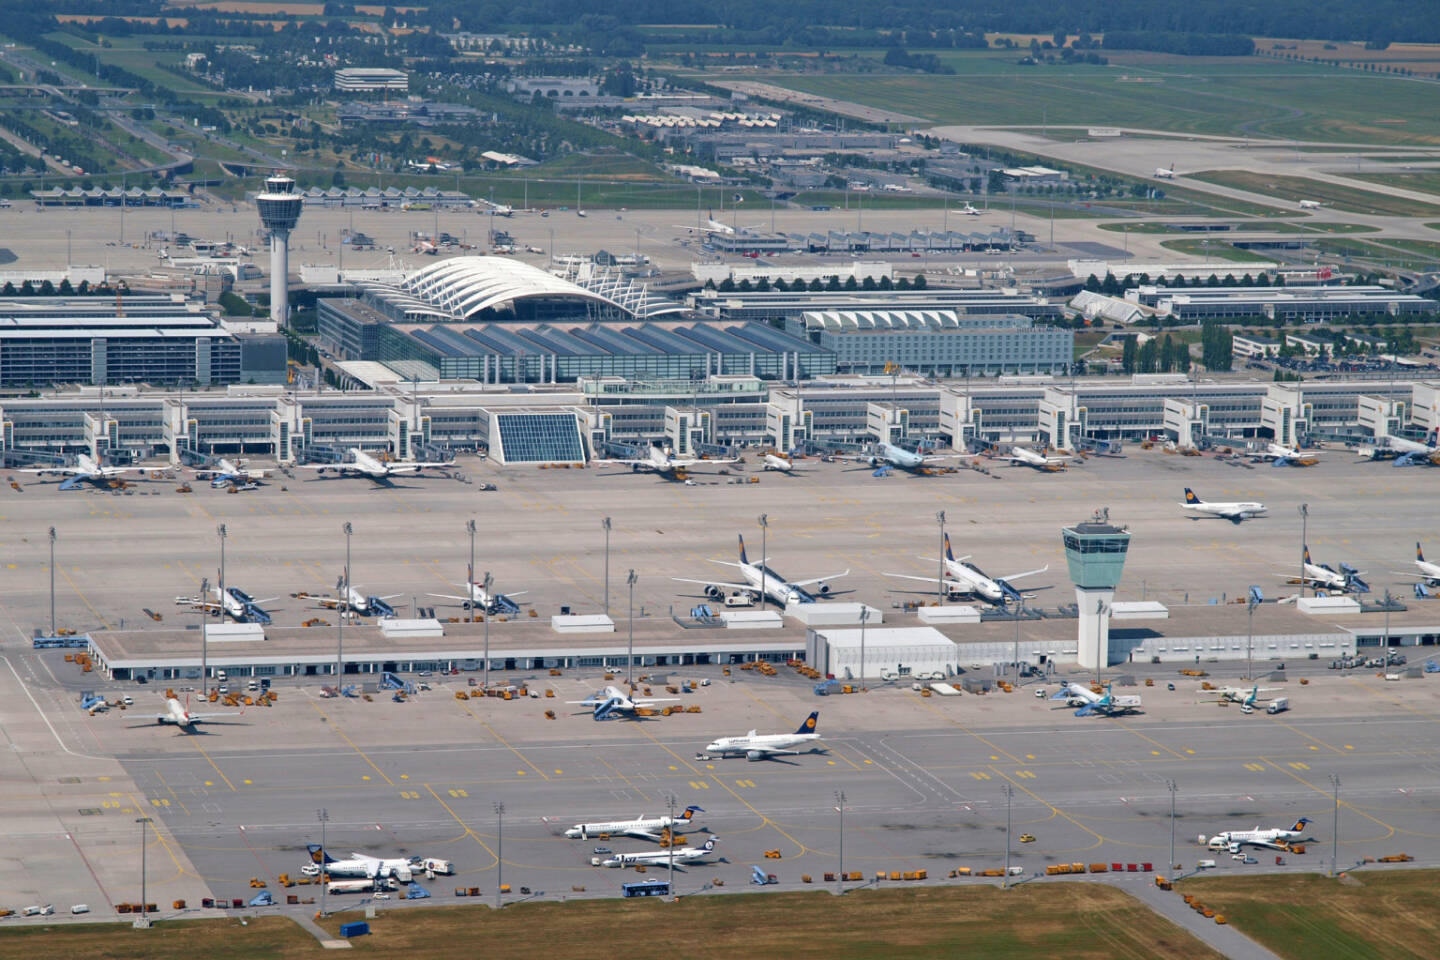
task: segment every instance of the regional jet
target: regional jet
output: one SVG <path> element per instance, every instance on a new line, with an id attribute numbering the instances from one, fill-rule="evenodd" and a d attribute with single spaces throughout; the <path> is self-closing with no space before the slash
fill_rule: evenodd
<path id="1" fill-rule="evenodd" d="M 222 457 L 214 470 L 202 470 L 197 472 L 197 478 L 210 480 L 212 487 L 218 488 L 228 485 L 242 486 L 264 479 L 269 471 L 249 468 L 247 460 L 233 461 Z"/>
<path id="2" fill-rule="evenodd" d="M 1141 698 L 1137 695 L 1114 695 L 1110 685 L 1106 686 L 1104 695 L 1098 694 L 1078 683 L 1065 683 L 1049 699 L 1053 701 L 1063 700 L 1071 706 L 1080 705 L 1074 715 L 1078 717 L 1097 715 L 1110 717 L 1117 716 L 1132 712 L 1141 706 Z"/>
<path id="3" fill-rule="evenodd" d="M 1214 502 L 1202 501 L 1188 486 L 1185 490 L 1185 502 L 1180 505 L 1186 510 L 1201 514 L 1206 514 L 1229 520 L 1237 524 L 1245 520 L 1265 515 L 1266 511 L 1265 504 L 1258 502 Z"/>
<path id="4" fill-rule="evenodd" d="M 738 583 L 715 580 L 701 580 L 671 577 L 675 581 L 705 585 L 708 596 L 717 599 L 723 597 L 727 589 L 761 594 L 782 606 L 815 602 L 817 598 L 803 588 L 819 583 L 818 595 L 823 598 L 831 592 L 827 580 L 848 576 L 849 569 L 835 574 L 789 582 L 768 567 L 768 558 L 763 558 L 757 563 L 749 563 L 742 534 L 739 538 L 739 562 L 713 560 L 709 562 L 738 568 L 747 583 Z"/>
<path id="5" fill-rule="evenodd" d="M 1066 464 L 1080 458 L 1070 455 L 1051 455 L 1039 453 L 1020 445 L 1015 445 L 1010 448 L 1010 456 L 998 458 L 1010 461 L 1014 465 L 1030 467 L 1034 469 L 1049 472 L 1057 472 L 1064 469 Z"/>
<path id="6" fill-rule="evenodd" d="M 60 485 L 58 489 L 63 490 L 73 489 L 83 483 L 90 483 L 99 486 L 106 486 L 118 481 L 127 473 L 142 472 L 141 468 L 106 466 L 99 464 L 86 453 L 77 454 L 75 466 L 56 465 L 47 467 L 22 469 L 17 472 L 35 474 L 40 476 L 59 475 L 68 477 Z"/>
<path id="7" fill-rule="evenodd" d="M 350 462 L 303 465 L 299 469 L 311 469 L 323 474 L 328 471 L 333 471 L 342 476 L 349 475 L 366 477 L 378 483 L 388 483 L 392 477 L 417 474 L 425 468 L 452 468 L 456 465 L 452 462 L 383 461 L 357 448 L 350 448 Z"/>
<path id="8" fill-rule="evenodd" d="M 953 454 L 939 455 L 909 450 L 887 442 L 881 442 L 875 446 L 876 453 L 868 458 L 868 463 L 873 467 L 887 466 L 900 469 L 917 475 L 927 473 L 942 460 L 959 459 L 973 459 L 975 455 L 965 454 Z"/>
<path id="9" fill-rule="evenodd" d="M 1304 451 L 1297 448 L 1292 448 L 1272 442 L 1266 445 L 1265 449 L 1254 454 L 1255 459 L 1273 461 L 1274 466 L 1312 466 L 1320 460 L 1319 456 L 1311 451 Z"/>
<path id="10" fill-rule="evenodd" d="M 682 459 L 675 458 L 672 450 L 667 447 L 650 446 L 646 457 L 635 459 L 604 459 L 596 460 L 596 464 L 606 464 L 629 465 L 633 472 L 649 471 L 671 480 L 683 480 L 688 469 L 702 463 L 711 464 L 737 463 L 737 458 L 709 460 L 701 460 L 696 458 Z"/>
<path id="11" fill-rule="evenodd" d="M 577 824 L 563 833 L 567 838 L 586 840 L 593 836 L 605 835 L 616 836 L 621 835 L 656 841 L 660 839 L 663 831 L 692 823 L 695 814 L 704 810 L 694 805 L 688 807 L 678 816 L 663 815 L 655 817 L 640 816 L 632 820 L 586 823 Z"/>
<path id="12" fill-rule="evenodd" d="M 944 583 L 949 594 L 968 594 L 980 597 L 993 604 L 1002 605 L 1009 601 L 1022 601 L 1022 594 L 1012 585 L 1015 580 L 1048 571 L 1048 564 L 1040 568 L 1002 577 L 991 578 L 970 561 L 970 554 L 957 559 L 953 555 L 948 533 L 944 536 L 945 568 L 949 578 Z M 887 577 L 920 581 L 938 585 L 937 578 L 885 573 Z M 933 558 L 921 557 L 919 559 L 933 561 Z"/>
<path id="13" fill-rule="evenodd" d="M 747 735 L 720 738 L 706 745 L 705 755 L 723 758 L 729 756 L 745 756 L 748 761 L 755 761 L 786 755 L 799 755 L 800 751 L 793 748 L 818 741 L 822 738 L 815 732 L 818 724 L 818 711 L 813 711 L 793 734 L 780 734 L 760 735 L 753 728 Z M 814 753 L 813 745 L 809 750 Z"/>
<path id="14" fill-rule="evenodd" d="M 636 719 L 641 715 L 638 711 L 648 709 L 658 703 L 676 701 L 680 698 L 647 698 L 635 699 L 611 684 L 581 701 L 569 701 L 568 704 L 586 706 L 592 708 L 592 717 L 598 721 L 622 718 Z"/>
<path id="15" fill-rule="evenodd" d="M 320 845 L 311 844 L 306 847 L 312 861 L 302 867 L 301 872 L 308 876 L 318 876 L 322 869 L 328 876 L 373 879 L 393 878 L 401 882 L 409 882 L 415 872 L 422 872 L 447 875 L 454 872 L 451 861 L 434 858 L 415 857 L 407 858 L 378 858 L 352 852 L 350 859 L 338 860 L 331 857 Z"/>
<path id="16" fill-rule="evenodd" d="M 1250 688 L 1238 687 L 1223 687 L 1215 691 L 1203 691 L 1217 693 L 1217 700 L 1207 702 L 1228 702 L 1253 707 L 1260 699 L 1259 694 L 1263 692 L 1271 692 L 1274 688 L 1259 688 L 1257 683 Z"/>
<path id="17" fill-rule="evenodd" d="M 1361 578 L 1364 572 L 1342 562 L 1338 571 L 1326 564 L 1317 564 L 1313 562 L 1307 545 L 1303 546 L 1303 576 L 1299 577 L 1286 573 L 1277 573 L 1291 583 L 1307 584 L 1320 589 L 1361 593 L 1369 592 L 1369 585 Z"/>
<path id="18" fill-rule="evenodd" d="M 1170 168 L 1156 168 L 1154 172 L 1154 176 L 1159 179 L 1174 179 L 1175 173 L 1172 165 Z"/>
<path id="19" fill-rule="evenodd" d="M 791 474 L 795 474 L 794 460 L 784 457 L 774 453 L 765 453 L 763 463 L 763 471 L 776 471 Z"/>
<path id="20" fill-rule="evenodd" d="M 636 866 L 663 866 L 670 863 L 679 864 L 690 864 L 703 860 L 714 852 L 718 838 L 711 836 L 701 847 L 690 846 L 638 853 L 619 853 L 606 857 L 597 856 L 592 858 L 591 865 L 612 868 Z"/>
<path id="21" fill-rule="evenodd" d="M 426 594 L 431 597 L 461 601 L 462 609 L 478 609 L 489 615 L 503 615 L 512 616 L 520 613 L 520 606 L 511 598 L 523 595 L 529 591 L 520 591 L 508 595 L 488 591 L 482 582 L 475 582 L 472 570 L 467 570 L 467 595 L 463 596 L 434 594 Z"/>
<path id="22" fill-rule="evenodd" d="M 237 587 L 227 587 L 223 593 L 219 587 L 212 587 L 211 591 L 215 596 L 215 601 L 204 597 L 175 597 L 175 604 L 183 606 L 188 606 L 218 615 L 226 615 L 238 622 L 269 624 L 273 617 L 259 605 L 278 598 L 255 599 Z"/>
<path id="23" fill-rule="evenodd" d="M 196 724 L 214 722 L 216 718 L 238 716 L 244 712 L 204 713 L 191 713 L 188 708 L 188 697 L 186 704 L 182 704 L 177 698 L 167 698 L 166 711 L 155 715 L 154 719 L 159 725 L 170 724 L 176 726 L 186 733 L 194 733 Z"/>
<path id="24" fill-rule="evenodd" d="M 1417 465 L 1440 465 L 1440 432 L 1431 432 L 1423 443 L 1391 435 L 1385 437 L 1390 450 L 1400 452 L 1394 465 L 1398 467 Z"/>
<path id="25" fill-rule="evenodd" d="M 1420 570 L 1418 575 L 1405 572 L 1394 572 L 1396 576 L 1410 577 L 1432 584 L 1440 583 L 1440 563 L 1425 560 L 1420 541 L 1416 541 L 1416 557 L 1413 564 Z"/>
<path id="26" fill-rule="evenodd" d="M 1289 829 L 1279 828 L 1262 829 L 1257 826 L 1251 830 L 1229 831 L 1222 832 L 1207 841 L 1207 846 L 1217 850 L 1226 849 L 1238 854 L 1241 846 L 1246 844 L 1285 851 L 1289 849 L 1290 844 L 1302 840 L 1305 826 L 1311 822 L 1308 818 L 1300 817 Z"/>
<path id="27" fill-rule="evenodd" d="M 380 618 L 392 618 L 396 616 L 395 609 L 387 602 L 402 595 L 373 596 L 367 595 L 352 585 L 346 587 L 342 576 L 337 583 L 337 593 L 344 593 L 346 598 L 342 601 L 339 597 L 308 594 L 302 591 L 291 595 L 293 599 L 306 599 L 313 600 L 320 606 L 327 609 L 351 611 L 361 616 L 372 616 Z"/>
<path id="28" fill-rule="evenodd" d="M 964 207 L 955 212 L 961 215 L 972 216 L 980 216 L 982 211 L 967 202 Z"/>

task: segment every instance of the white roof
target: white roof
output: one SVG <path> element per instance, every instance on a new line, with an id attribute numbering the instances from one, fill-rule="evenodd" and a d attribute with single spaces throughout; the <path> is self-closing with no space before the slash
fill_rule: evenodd
<path id="1" fill-rule="evenodd" d="M 898 647 L 912 648 L 919 647 L 953 647 L 955 642 L 931 626 L 918 627 L 870 628 L 864 631 L 866 650 L 877 651 L 885 648 Z M 859 647 L 862 630 L 849 628 L 841 629 L 816 628 L 816 633 L 820 634 L 832 647 Z"/>
<path id="2" fill-rule="evenodd" d="M 409 275 L 400 285 L 402 289 L 428 304 L 443 308 L 453 316 L 463 318 L 482 310 L 524 298 L 574 298 L 624 308 L 613 300 L 526 263 L 508 258 L 486 257 L 454 257 L 431 264 Z"/>

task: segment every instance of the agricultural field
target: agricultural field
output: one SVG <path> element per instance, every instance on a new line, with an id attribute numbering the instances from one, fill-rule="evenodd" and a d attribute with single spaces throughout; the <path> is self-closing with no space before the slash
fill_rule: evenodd
<path id="1" fill-rule="evenodd" d="M 1312 874 L 1260 877 L 1203 878 L 1184 881 L 1178 889 L 1195 895 L 1242 931 L 1282 957 L 1300 960 L 1321 957 L 1331 960 L 1418 960 L 1433 957 L 1440 937 L 1440 870 L 1407 870 L 1384 873 L 1360 870 L 1339 881 Z"/>
<path id="2" fill-rule="evenodd" d="M 979 958 L 1062 955 L 1075 960 L 1165 957 L 1169 960 L 1218 960 L 1222 956 L 1122 892 L 1106 885 L 1043 883 L 1003 891 L 991 886 L 933 887 L 905 890 L 854 890 L 842 900 L 827 892 L 697 897 L 667 903 L 658 898 L 514 904 L 497 914 L 481 906 L 385 910 L 372 922 L 372 935 L 353 941 L 356 950 L 372 956 L 421 956 L 435 960 L 484 956 L 500 958 L 589 956 L 603 931 L 647 928 L 684 931 L 684 957 L 730 960 L 783 956 L 796 960 L 886 960 L 898 956 L 922 960 L 964 956 Z M 330 955 L 316 940 L 282 917 L 266 917 L 243 927 L 231 919 L 164 923 L 149 931 L 132 931 L 128 925 L 59 925 L 0 931 L 0 960 L 27 960 L 39 956 L 92 956 L 128 960 L 179 960 L 263 957 L 290 960 Z M 330 933 L 355 916 L 342 913 L 320 922 Z"/>
<path id="3" fill-rule="evenodd" d="M 1265 58 L 1193 58 L 1156 54 L 1114 54 L 1108 67 L 1089 65 L 1019 66 L 1015 53 L 936 51 L 941 60 L 956 70 L 956 75 L 880 74 L 760 74 L 754 79 L 818 95 L 916 114 L 936 122 L 997 125 L 1094 124 L 1198 134 L 1326 140 L 1384 144 L 1440 144 L 1440 118 L 1409 79 Z"/>
<path id="4" fill-rule="evenodd" d="M 1440 214 L 1440 205 L 1420 202 L 1310 178 L 1232 170 L 1214 170 L 1188 174 L 1192 178 L 1215 184 L 1296 201 L 1317 200 L 1334 209 L 1357 213 L 1396 216 L 1423 216 Z"/>

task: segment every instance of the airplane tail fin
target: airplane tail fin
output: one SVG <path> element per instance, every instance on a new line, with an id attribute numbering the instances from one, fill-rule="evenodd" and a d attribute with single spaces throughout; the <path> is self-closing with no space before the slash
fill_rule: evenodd
<path id="1" fill-rule="evenodd" d="M 1424 558 L 1423 553 L 1420 542 L 1418 540 L 1416 543 L 1416 559 L 1420 562 L 1424 562 Z"/>
<path id="2" fill-rule="evenodd" d="M 1302 831 L 1306 825 L 1311 822 L 1308 818 L 1300 817 L 1290 829 L 1293 831 Z"/>
<path id="3" fill-rule="evenodd" d="M 748 563 L 747 555 L 742 535 L 739 535 L 739 559 L 741 563 Z"/>
<path id="4" fill-rule="evenodd" d="M 815 733 L 818 723 L 818 710 L 810 713 L 809 715 L 796 731 L 796 734 L 811 734 Z"/>
<path id="5" fill-rule="evenodd" d="M 700 812 L 704 812 L 702 808 L 692 805 L 685 809 L 678 819 L 688 822 L 693 819 L 695 813 Z"/>
<path id="6" fill-rule="evenodd" d="M 311 844 L 306 846 L 312 862 L 323 865 L 336 862 L 319 844 Z"/>
<path id="7" fill-rule="evenodd" d="M 1188 505 L 1197 505 L 1202 502 L 1191 488 L 1185 487 L 1185 503 Z"/>
<path id="8" fill-rule="evenodd" d="M 1310 552 L 1307 545 L 1303 545 L 1303 563 L 1309 564 L 1312 562 Z"/>
<path id="9" fill-rule="evenodd" d="M 952 552 L 950 537 L 947 532 L 944 537 L 944 542 L 945 558 L 949 561 L 954 561 L 953 550 Z"/>

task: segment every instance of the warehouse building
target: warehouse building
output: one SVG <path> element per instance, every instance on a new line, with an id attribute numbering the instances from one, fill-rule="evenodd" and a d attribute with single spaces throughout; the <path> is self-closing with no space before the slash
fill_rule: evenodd
<path id="1" fill-rule="evenodd" d="M 805 313 L 797 323 L 787 324 L 787 330 L 833 352 L 838 372 L 875 375 L 885 373 L 887 365 L 898 364 L 904 369 L 939 377 L 1067 372 L 1073 361 L 1075 339 L 1071 330 L 1035 324 L 1030 318 L 1018 315 L 960 315 L 953 311 L 818 311 Z"/>
<path id="2" fill-rule="evenodd" d="M 1062 319 L 1064 315 L 1062 305 L 1051 303 L 1047 298 L 1012 290 L 928 288 L 893 290 L 839 289 L 792 291 L 767 290 L 733 291 L 702 290 L 690 297 L 689 306 L 707 317 L 730 320 L 751 320 L 788 326 L 793 321 L 800 321 L 806 313 L 848 311 L 950 311 L 958 315 L 1021 315 L 1037 321 Z"/>
<path id="3" fill-rule="evenodd" d="M 1153 307 L 1160 318 L 1183 323 L 1262 317 L 1286 323 L 1316 322 L 1352 318 L 1388 318 L 1407 320 L 1440 312 L 1440 302 L 1409 294 L 1402 294 L 1384 286 L 1240 287 L 1193 287 L 1181 289 L 1153 286 L 1141 286 L 1126 294 L 1142 306 Z"/>

